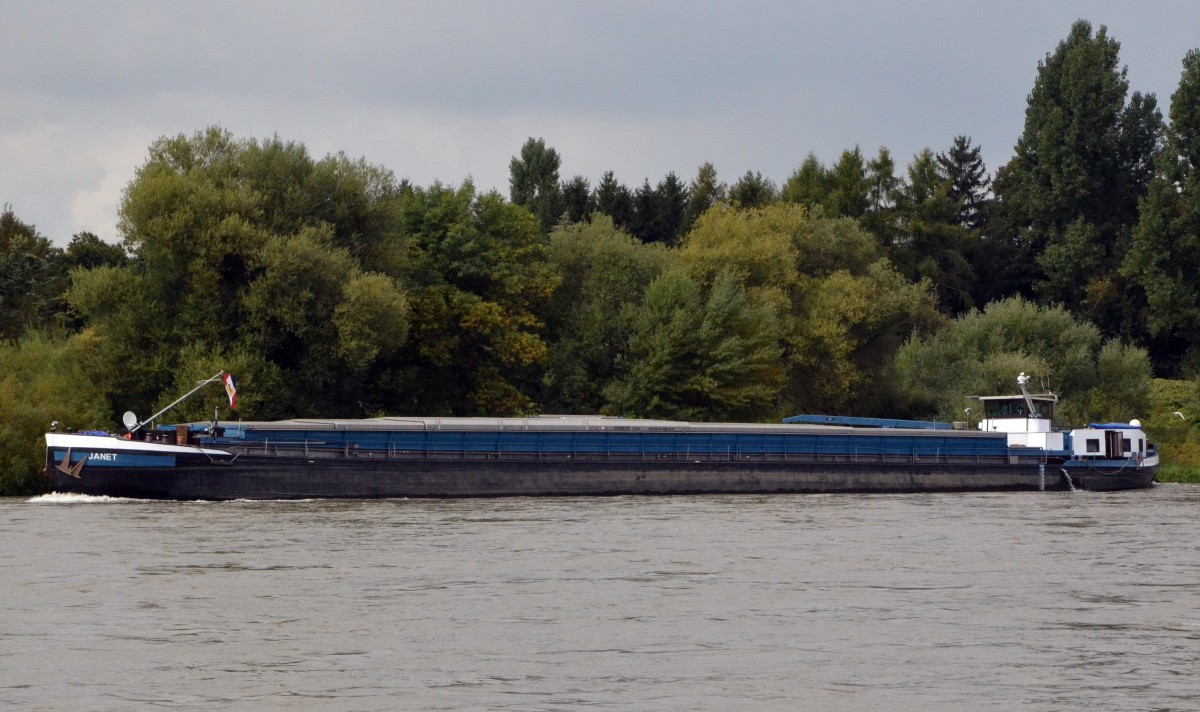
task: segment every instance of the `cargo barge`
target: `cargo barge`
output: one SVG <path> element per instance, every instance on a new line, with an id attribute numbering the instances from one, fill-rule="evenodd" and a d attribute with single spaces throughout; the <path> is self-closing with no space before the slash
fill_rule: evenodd
<path id="1" fill-rule="evenodd" d="M 301 419 L 267 422 L 218 421 L 143 428 L 141 423 L 123 438 L 101 433 L 46 433 L 46 471 L 57 491 L 120 497 L 191 500 L 330 498 L 465 497 L 743 493 L 891 492 L 1079 489 L 1118 490 L 1152 486 L 1159 457 L 1138 424 L 1098 424 L 1061 433 L 1050 430 L 1054 395 L 1029 395 L 1021 382 L 1021 395 L 981 397 L 986 413 L 977 430 L 954 429 L 950 424 L 824 416 L 796 416 L 781 424 L 699 423 L 592 416 L 548 416 L 521 418 L 390 417 L 358 420 Z"/>

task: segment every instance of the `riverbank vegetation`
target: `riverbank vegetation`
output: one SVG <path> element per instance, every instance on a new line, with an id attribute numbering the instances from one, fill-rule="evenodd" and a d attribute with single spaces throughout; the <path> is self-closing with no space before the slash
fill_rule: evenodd
<path id="1" fill-rule="evenodd" d="M 157 140 L 123 195 L 116 246 L 82 232 L 61 249 L 5 206 L 0 229 L 0 493 L 24 493 L 44 488 L 38 437 L 53 420 L 65 427 L 116 429 L 123 411 L 154 412 L 222 368 L 239 376 L 238 416 L 245 419 L 592 412 L 659 418 L 771 421 L 799 412 L 976 421 L 968 396 L 1011 392 L 1021 370 L 1061 396 L 1060 424 L 1140 417 L 1179 477 L 1200 472 L 1200 219 L 1200 52 L 1188 53 L 1165 120 L 1154 96 L 1130 91 L 1116 41 L 1082 20 L 1040 65 L 1013 158 L 991 175 L 966 134 L 915 155 L 902 171 L 886 147 L 870 155 L 853 146 L 828 165 L 810 153 L 781 185 L 753 171 L 727 183 L 706 163 L 687 181 L 674 173 L 632 189 L 608 172 L 596 179 L 560 176 L 561 156 L 542 139 L 530 139 L 510 161 L 510 195 L 479 191 L 473 184 L 416 186 L 380 165 L 338 154 L 314 159 L 303 145 L 278 138 L 239 138 L 218 127 Z M 172 411 L 171 420 L 207 420 L 224 397 L 215 388 Z"/>

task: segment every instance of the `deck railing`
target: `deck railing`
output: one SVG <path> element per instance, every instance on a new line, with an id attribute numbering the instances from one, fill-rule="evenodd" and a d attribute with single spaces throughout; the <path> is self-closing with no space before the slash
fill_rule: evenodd
<path id="1" fill-rule="evenodd" d="M 995 454 L 946 454 L 941 451 L 930 453 L 805 452 L 739 452 L 731 450 L 717 452 L 705 451 L 665 452 L 638 451 L 626 452 L 610 451 L 590 452 L 477 450 L 424 450 L 398 449 L 391 445 L 386 449 L 371 449 L 358 447 L 352 443 L 332 444 L 322 441 L 277 441 L 265 440 L 260 443 L 221 446 L 235 452 L 284 458 L 382 460 L 565 462 L 664 463 L 720 463 L 731 462 L 754 463 L 851 463 L 874 464 L 892 463 L 959 464 L 995 464 L 1028 465 L 1046 461 L 1045 455 L 1039 453 L 999 455 Z"/>

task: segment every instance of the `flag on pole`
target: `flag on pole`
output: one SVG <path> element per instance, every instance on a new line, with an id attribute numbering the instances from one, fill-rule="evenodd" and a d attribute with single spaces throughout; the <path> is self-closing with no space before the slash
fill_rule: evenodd
<path id="1" fill-rule="evenodd" d="M 231 409 L 236 410 L 237 393 L 234 375 L 226 373 L 223 378 L 225 390 L 229 399 Z"/>

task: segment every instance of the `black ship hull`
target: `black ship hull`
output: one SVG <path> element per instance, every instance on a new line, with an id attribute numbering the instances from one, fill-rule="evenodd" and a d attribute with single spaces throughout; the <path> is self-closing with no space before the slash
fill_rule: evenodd
<path id="1" fill-rule="evenodd" d="M 731 493 L 795 493 L 984 491 L 1084 488 L 1108 490 L 1148 487 L 1153 483 L 1154 471 L 1149 467 L 1113 475 L 1086 473 L 1066 477 L 1061 468 L 1036 463 L 984 462 L 957 463 L 951 462 L 621 462 L 521 460 L 390 460 L 328 459 L 241 455 L 231 462 L 198 461 L 150 471 L 143 467 L 96 467 L 73 474 L 51 467 L 56 491 L 119 497 L 184 500 L 340 498 L 445 498 L 468 497 L 652 495 Z"/>

